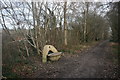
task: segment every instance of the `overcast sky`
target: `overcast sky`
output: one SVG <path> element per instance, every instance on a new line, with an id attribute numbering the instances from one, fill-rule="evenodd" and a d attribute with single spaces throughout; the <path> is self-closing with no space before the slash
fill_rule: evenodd
<path id="1" fill-rule="evenodd" d="M 45 1 L 50 2 L 54 2 L 52 1 L 57 2 L 62 2 L 66 1 L 71 2 L 84 2 L 82 1 L 91 2 L 116 2 L 120 1 L 120 0 L 5 0 L 7 3 L 7 1 L 16 2 L 14 1 L 18 2 L 22 2 L 20 1 L 25 2 L 23 1 L 32 2 L 30 1 L 34 2 L 38 1 L 39 2 L 44 2 L 42 1 L 47 2 Z M 1 1 L 3 0 L 0 0 Z"/>
<path id="2" fill-rule="evenodd" d="M 112 1 L 113 2 L 120 1 L 120 0 L 84 0 L 85 1 L 91 2 L 95 1 L 93 2 L 111 2 Z M 20 1 L 29 1 L 27 2 L 36 1 L 42 1 L 40 2 L 45 1 L 50 2 L 54 1 L 61 2 L 65 1 L 65 0 L 59 0 L 61 1 L 57 0 L 19 0 Z M 82 2 L 83 0 L 67 0 L 66 1 L 70 2 L 74 2 L 72 1 L 77 2 Z M 10 26 L 10 22 L 9 24 L 7 21 L 6 26 Z M 10 0 L 12 2 L 17 1 L 18 3 L 18 0 L 14 0 Z M 0 20 L 3 20 L 1 18 L 1 13 L 0 15 Z M 2 28 L 2 27 L 0 23 L 0 28 Z M 5 0 L 6 2 L 9 1 L 9 0 Z M 0 0 L 0 1 L 1 1 L 2 0 Z M 0 22 L 1 22 L 2 21 L 0 21 Z"/>

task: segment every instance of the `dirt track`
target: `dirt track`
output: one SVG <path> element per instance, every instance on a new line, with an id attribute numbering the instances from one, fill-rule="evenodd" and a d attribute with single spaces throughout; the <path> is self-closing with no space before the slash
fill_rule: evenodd
<path id="1" fill-rule="evenodd" d="M 66 54 L 63 56 L 62 57 L 59 61 L 50 63 L 44 64 L 39 65 L 40 67 L 39 71 L 36 72 L 33 77 L 38 78 L 106 78 L 104 77 L 111 78 L 116 78 L 117 76 L 117 72 L 115 71 L 116 69 L 116 65 L 114 66 L 112 62 L 109 58 L 113 57 L 110 55 L 114 53 L 111 53 L 111 50 L 108 44 L 108 41 L 104 41 L 94 47 L 90 48 L 90 49 L 83 52 L 79 54 L 72 55 Z"/>

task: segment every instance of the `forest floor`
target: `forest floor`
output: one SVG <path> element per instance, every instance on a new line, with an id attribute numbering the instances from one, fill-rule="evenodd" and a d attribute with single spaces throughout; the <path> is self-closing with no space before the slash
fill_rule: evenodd
<path id="1" fill-rule="evenodd" d="M 81 52 L 78 54 L 71 55 L 67 53 L 64 53 L 64 54 L 59 61 L 53 62 L 49 62 L 45 64 L 41 64 L 39 61 L 37 64 L 38 67 L 39 65 L 39 70 L 38 70 L 30 77 L 39 78 L 117 78 L 118 72 L 117 74 L 118 66 L 117 64 L 118 60 L 118 56 L 111 50 L 114 50 L 110 46 L 114 44 L 109 42 L 110 41 L 106 41 L 108 40 L 104 41 L 86 50 Z"/>
<path id="2" fill-rule="evenodd" d="M 26 61 L 24 61 L 17 63 L 13 65 L 12 64 L 12 69 L 9 69 L 12 71 L 7 70 L 10 67 L 4 68 L 7 69 L 5 70 L 10 72 L 5 75 L 2 75 L 8 78 L 10 77 L 21 78 L 57 78 L 117 78 L 118 72 L 119 71 L 118 64 L 118 54 L 117 56 L 118 50 L 120 54 L 120 50 L 117 49 L 118 45 L 117 43 L 110 42 L 107 40 L 105 41 L 101 41 L 92 43 L 82 44 L 84 45 L 75 46 L 71 47 L 71 49 L 69 48 L 71 51 L 65 51 L 61 57 L 58 61 L 50 62 L 49 60 L 47 63 L 43 63 L 40 61 L 42 61 L 40 56 L 34 56 L 28 57 Z M 83 47 L 84 47 L 86 48 L 83 49 Z M 82 48 L 80 47 L 82 46 Z M 13 74 L 14 73 L 16 74 Z"/>

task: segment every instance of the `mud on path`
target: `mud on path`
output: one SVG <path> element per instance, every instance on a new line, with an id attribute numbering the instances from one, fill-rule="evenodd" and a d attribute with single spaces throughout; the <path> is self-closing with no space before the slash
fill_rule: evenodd
<path id="1" fill-rule="evenodd" d="M 116 73 L 117 68 L 116 63 L 114 66 L 114 64 L 111 60 L 111 58 L 113 53 L 111 51 L 111 47 L 110 49 L 109 43 L 108 41 L 104 41 L 95 46 L 89 49 L 78 54 L 71 55 L 67 54 L 64 54 L 60 60 L 56 62 L 49 62 L 46 64 L 40 64 L 40 69 L 32 76 L 35 78 L 117 78 L 117 71 Z"/>

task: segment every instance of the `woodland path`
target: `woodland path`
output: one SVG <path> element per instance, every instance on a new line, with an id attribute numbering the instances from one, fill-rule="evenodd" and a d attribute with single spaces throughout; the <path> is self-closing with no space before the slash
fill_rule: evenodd
<path id="1" fill-rule="evenodd" d="M 113 65 L 110 64 L 113 64 L 111 60 L 109 59 L 112 57 L 112 53 L 109 45 L 109 41 L 107 40 L 105 41 L 104 41 L 89 49 L 80 53 L 81 54 L 77 54 L 70 56 L 69 54 L 65 54 L 59 61 L 45 64 L 41 64 L 46 67 L 43 68 L 42 66 L 41 70 L 37 71 L 34 76 L 36 78 L 116 78 L 117 74 L 117 73 L 113 71 L 114 69 L 113 70 Z"/>

